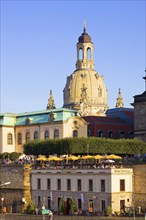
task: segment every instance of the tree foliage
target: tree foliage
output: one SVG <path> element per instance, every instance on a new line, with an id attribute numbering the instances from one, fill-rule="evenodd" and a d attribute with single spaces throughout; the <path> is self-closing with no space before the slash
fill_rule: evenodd
<path id="1" fill-rule="evenodd" d="M 80 155 L 89 153 L 90 154 L 113 154 L 111 153 L 122 155 L 129 154 L 127 155 L 132 155 L 140 153 L 142 154 L 146 153 L 146 143 L 143 142 L 139 140 L 133 139 L 114 139 L 98 138 L 94 137 L 86 138 L 83 137 L 79 138 L 75 138 L 53 139 L 29 141 L 23 145 L 25 154 L 40 155 L 40 154 L 45 155 L 50 155 L 55 154 L 59 155 L 68 154 L 73 154 Z"/>

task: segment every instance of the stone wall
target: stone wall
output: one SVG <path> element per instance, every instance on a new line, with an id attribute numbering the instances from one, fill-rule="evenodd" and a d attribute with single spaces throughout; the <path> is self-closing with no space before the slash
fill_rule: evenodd
<path id="1" fill-rule="evenodd" d="M 21 212 L 25 209 L 28 204 L 30 204 L 31 199 L 30 190 L 30 165 L 19 166 L 19 165 L 4 165 L 0 166 L 0 183 L 2 184 L 7 182 L 11 182 L 10 183 L 9 185 L 1 186 L 0 189 L 0 198 L 4 198 L 3 205 L 3 207 L 6 207 L 8 213 L 9 212 Z M 22 198 L 26 198 L 25 199 L 26 202 L 22 202 Z M 0 205 L 2 209 L 2 201 Z"/>
<path id="2" fill-rule="evenodd" d="M 133 197 L 133 202 L 135 207 L 142 207 L 142 209 L 146 211 L 146 164 L 142 164 L 144 165 L 133 165 L 133 170 L 134 174 L 133 179 L 134 182 L 133 183 L 134 188 Z"/>

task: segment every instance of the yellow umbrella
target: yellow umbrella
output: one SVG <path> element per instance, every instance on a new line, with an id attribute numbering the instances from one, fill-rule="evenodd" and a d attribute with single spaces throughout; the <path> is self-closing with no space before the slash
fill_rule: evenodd
<path id="1" fill-rule="evenodd" d="M 79 158 L 79 157 L 72 155 L 64 159 L 69 160 L 78 160 Z"/>
<path id="2" fill-rule="evenodd" d="M 58 157 L 54 156 L 47 158 L 47 161 L 54 161 L 52 160 L 57 161 L 62 161 L 62 159 Z"/>
<path id="3" fill-rule="evenodd" d="M 95 154 L 94 159 L 102 159 L 106 157 L 100 155 L 96 155 Z"/>
<path id="4" fill-rule="evenodd" d="M 85 156 L 83 156 L 79 159 L 86 159 L 84 160 L 89 159 L 93 159 L 94 157 L 95 156 L 87 155 Z"/>
<path id="5" fill-rule="evenodd" d="M 112 154 L 110 155 L 104 156 L 108 159 L 122 159 L 122 157 L 117 155 Z"/>
<path id="6" fill-rule="evenodd" d="M 46 157 L 42 155 L 43 156 L 41 156 L 35 159 L 38 161 L 46 161 L 48 159 Z"/>

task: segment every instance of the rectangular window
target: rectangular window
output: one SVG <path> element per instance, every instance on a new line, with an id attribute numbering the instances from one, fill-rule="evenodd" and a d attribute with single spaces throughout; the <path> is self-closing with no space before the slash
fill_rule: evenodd
<path id="1" fill-rule="evenodd" d="M 20 133 L 18 133 L 18 142 L 17 140 L 18 144 L 22 144 L 22 134 Z"/>
<path id="2" fill-rule="evenodd" d="M 101 181 L 101 192 L 105 192 L 105 180 L 103 178 Z"/>
<path id="3" fill-rule="evenodd" d="M 39 177 L 37 180 L 37 189 L 41 189 L 41 179 Z"/>
<path id="4" fill-rule="evenodd" d="M 12 145 L 13 143 L 13 137 L 11 133 L 10 132 L 7 136 L 7 143 L 8 145 Z"/>
<path id="5" fill-rule="evenodd" d="M 47 189 L 50 190 L 51 190 L 51 179 L 47 179 Z"/>
<path id="6" fill-rule="evenodd" d="M 120 191 L 125 191 L 125 181 L 126 180 L 122 179 L 120 181 Z"/>
<path id="7" fill-rule="evenodd" d="M 61 179 L 57 179 L 57 190 L 61 190 Z"/>
<path id="8" fill-rule="evenodd" d="M 71 190 L 71 179 L 67 179 L 67 190 Z"/>
<path id="9" fill-rule="evenodd" d="M 82 190 L 81 183 L 81 179 L 78 179 L 77 182 L 77 190 L 80 191 Z"/>
<path id="10" fill-rule="evenodd" d="M 89 179 L 89 191 L 93 191 L 93 180 L 91 179 Z"/>

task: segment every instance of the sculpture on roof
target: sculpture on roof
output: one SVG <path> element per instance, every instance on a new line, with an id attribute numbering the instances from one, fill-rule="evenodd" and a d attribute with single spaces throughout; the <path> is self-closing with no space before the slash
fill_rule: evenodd
<path id="1" fill-rule="evenodd" d="M 50 96 L 48 100 L 48 104 L 46 109 L 48 110 L 52 109 L 56 109 L 54 102 L 54 99 L 52 95 L 52 90 L 50 90 Z"/>
<path id="2" fill-rule="evenodd" d="M 120 108 L 124 107 L 123 100 L 121 93 L 120 87 L 119 89 L 118 96 L 116 104 L 116 108 Z"/>

